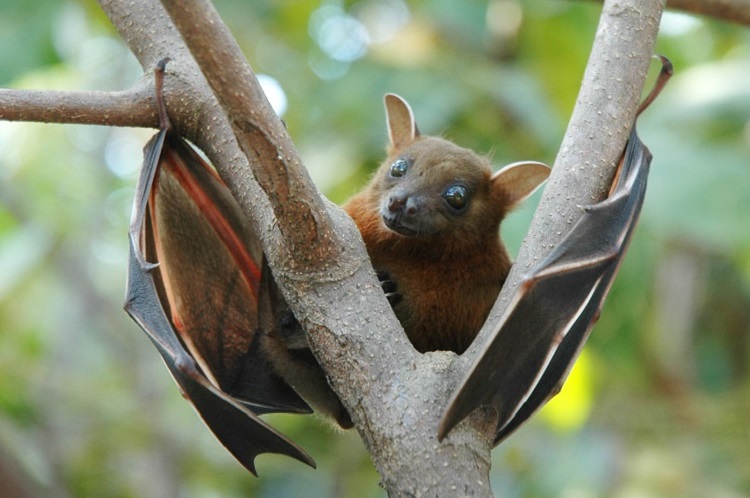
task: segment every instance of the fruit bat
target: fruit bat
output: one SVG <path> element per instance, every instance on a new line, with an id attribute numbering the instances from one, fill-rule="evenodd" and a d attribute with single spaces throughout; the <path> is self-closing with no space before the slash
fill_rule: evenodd
<path id="1" fill-rule="evenodd" d="M 632 236 L 644 199 L 651 154 L 639 138 L 634 125 L 622 157 L 608 198 L 597 204 L 584 206 L 582 216 L 556 248 L 524 278 L 517 288 L 483 348 L 449 401 L 438 429 L 438 438 L 442 440 L 453 427 L 479 406 L 492 406 L 498 414 L 494 444 L 498 444 L 526 421 L 553 396 L 558 393 L 597 319 Z M 638 110 L 638 115 L 652 102 L 672 73 L 671 62 L 661 56 L 662 68 L 654 88 Z"/>
<path id="2" fill-rule="evenodd" d="M 266 412 L 310 413 L 310 404 L 335 418 L 343 428 L 352 425 L 339 401 L 325 383 L 325 376 L 304 342 L 290 348 L 287 338 L 300 338 L 298 323 L 286 308 L 263 257 L 262 248 L 225 185 L 189 144 L 172 131 L 161 94 L 164 64 L 157 67 L 156 94 L 162 128 L 146 146 L 144 164 L 137 187 L 130 231 L 130 261 L 125 309 L 146 332 L 162 356 L 176 383 L 215 435 L 243 465 L 255 475 L 254 458 L 264 452 L 285 454 L 313 466 L 313 460 L 299 447 L 258 418 Z M 558 389 L 586 337 L 606 295 L 632 231 L 643 198 L 649 155 L 633 131 L 613 192 L 605 202 L 590 207 L 568 237 L 522 285 L 462 388 L 457 391 L 440 428 L 440 438 L 476 406 L 490 403 L 501 414 L 496 443 L 522 423 Z M 271 365 L 284 348 L 292 350 L 293 362 L 281 376 Z M 528 316 L 546 316 L 534 326 L 534 334 L 528 334 Z"/>
<path id="3" fill-rule="evenodd" d="M 156 68 L 156 94 L 162 129 L 146 144 L 144 163 L 137 186 L 129 233 L 130 255 L 125 310 L 143 329 L 156 347 L 180 389 L 215 435 L 243 466 L 256 475 L 254 460 L 258 454 L 267 452 L 284 454 L 315 467 L 313 459 L 295 444 L 260 419 L 257 415 L 273 412 L 311 413 L 311 409 L 289 384 L 270 369 L 259 330 L 277 328 L 275 323 L 262 323 L 275 318 L 278 292 L 274 287 L 257 238 L 250 229 L 236 202 L 220 179 L 189 144 L 172 131 L 162 97 L 164 60 Z"/>

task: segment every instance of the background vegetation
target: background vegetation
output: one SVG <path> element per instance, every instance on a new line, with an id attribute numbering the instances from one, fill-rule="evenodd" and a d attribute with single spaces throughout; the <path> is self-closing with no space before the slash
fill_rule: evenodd
<path id="1" fill-rule="evenodd" d="M 641 223 L 607 305 L 566 388 L 539 416 L 493 452 L 493 488 L 498 496 L 539 497 L 638 496 L 735 497 L 750 495 L 750 222 L 750 31 L 727 23 L 672 13 L 664 16 L 658 51 L 673 59 L 677 75 L 639 124 L 640 135 L 655 156 Z M 257 465 L 262 478 L 254 479 L 216 442 L 179 394 L 146 337 L 121 309 L 126 269 L 128 221 L 136 177 L 150 130 L 0 122 L 0 480 L 18 483 L 32 496 L 75 497 L 379 496 L 378 478 L 356 433 L 339 433 L 316 417 L 275 416 L 272 422 L 307 449 L 319 463 L 317 472 L 282 457 L 261 456 Z M 361 187 L 384 153 L 385 133 L 382 94 L 395 91 L 411 101 L 423 132 L 442 135 L 492 157 L 495 167 L 524 158 L 552 163 L 573 106 L 598 18 L 598 3 L 502 0 L 454 2 L 448 0 L 274 1 L 220 0 L 216 3 L 275 102 L 319 188 L 337 203 Z M 130 87 L 143 73 L 93 0 L 0 0 L 0 87 L 115 90 Z M 532 202 L 506 222 L 502 234 L 515 252 L 536 203 Z"/>

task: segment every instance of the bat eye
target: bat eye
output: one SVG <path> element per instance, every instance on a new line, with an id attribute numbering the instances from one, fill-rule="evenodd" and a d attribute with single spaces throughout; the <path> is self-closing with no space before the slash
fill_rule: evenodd
<path id="1" fill-rule="evenodd" d="M 443 196 L 451 207 L 457 210 L 463 209 L 467 205 L 468 199 L 468 195 L 467 191 L 465 187 L 461 185 L 452 185 L 444 192 Z"/>
<path id="2" fill-rule="evenodd" d="M 391 177 L 395 177 L 398 178 L 402 177 L 406 174 L 409 165 L 406 159 L 400 158 L 394 161 L 390 167 L 389 173 Z"/>

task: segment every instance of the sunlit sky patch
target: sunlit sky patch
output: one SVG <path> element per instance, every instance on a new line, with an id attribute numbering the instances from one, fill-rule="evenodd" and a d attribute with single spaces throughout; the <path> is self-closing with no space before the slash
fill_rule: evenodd
<path id="1" fill-rule="evenodd" d="M 257 78 L 270 104 L 278 116 L 282 117 L 287 108 L 288 103 L 286 95 L 280 83 L 274 78 L 265 74 L 258 74 Z"/>
<path id="2" fill-rule="evenodd" d="M 309 34 L 323 53 L 323 58 L 316 55 L 311 55 L 309 62 L 314 72 L 323 79 L 334 79 L 343 76 L 348 70 L 351 63 L 364 57 L 372 44 L 384 43 L 390 40 L 409 22 L 410 14 L 407 5 L 401 0 L 366 0 L 356 4 L 347 12 L 339 2 L 325 3 L 310 16 L 308 27 Z"/>
<path id="3" fill-rule="evenodd" d="M 702 24 L 702 22 L 697 18 L 688 14 L 676 12 L 663 12 L 660 28 L 660 34 L 668 36 L 680 36 L 688 33 Z"/>

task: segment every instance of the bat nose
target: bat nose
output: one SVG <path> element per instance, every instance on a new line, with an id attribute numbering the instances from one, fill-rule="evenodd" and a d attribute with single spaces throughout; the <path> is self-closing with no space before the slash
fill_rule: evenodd
<path id="1" fill-rule="evenodd" d="M 389 212 L 395 214 L 401 213 L 406 216 L 413 216 L 417 214 L 418 208 L 416 200 L 411 196 L 403 194 L 392 194 L 389 198 L 387 206 Z"/>
<path id="2" fill-rule="evenodd" d="M 408 197 L 402 194 L 392 194 L 389 198 L 387 207 L 388 207 L 389 212 L 393 213 L 397 213 L 402 210 L 407 203 Z"/>

